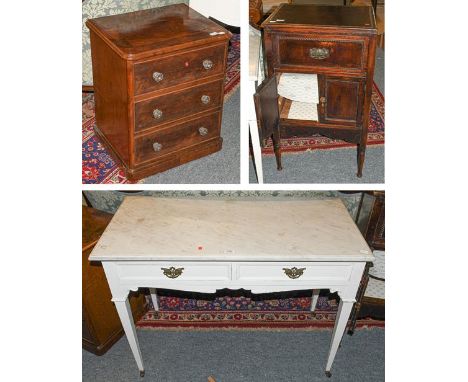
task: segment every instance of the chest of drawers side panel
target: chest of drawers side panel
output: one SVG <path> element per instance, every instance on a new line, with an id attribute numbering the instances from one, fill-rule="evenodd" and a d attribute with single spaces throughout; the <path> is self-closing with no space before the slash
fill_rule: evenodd
<path id="1" fill-rule="evenodd" d="M 96 34 L 91 29 L 90 34 L 92 49 L 93 79 L 95 92 L 96 125 L 95 129 L 103 142 L 110 147 L 122 162 L 128 162 L 130 158 L 129 109 L 129 100 L 127 74 L 127 62 L 120 57 Z"/>

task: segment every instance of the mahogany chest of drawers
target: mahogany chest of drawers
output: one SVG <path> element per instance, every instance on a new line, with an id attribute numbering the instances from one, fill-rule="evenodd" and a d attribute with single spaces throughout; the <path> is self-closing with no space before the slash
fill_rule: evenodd
<path id="1" fill-rule="evenodd" d="M 228 43 L 231 33 L 182 3 L 158 8 L 88 20 L 86 24 L 90 30 L 96 111 L 96 133 L 116 159 L 121 162 L 128 178 L 134 180 L 165 170 L 218 151 L 223 146 L 220 133 Z"/>
<path id="2" fill-rule="evenodd" d="M 376 29 L 375 18 L 372 7 L 327 6 L 282 4 L 262 25 L 264 29 L 264 40 L 268 77 L 259 88 L 255 97 L 257 116 L 261 142 L 272 136 L 274 145 L 278 168 L 281 169 L 281 154 L 280 137 L 321 135 L 356 143 L 358 148 L 358 165 L 357 176 L 361 178 L 367 140 L 376 46 Z M 316 119 L 312 120 L 290 117 L 291 101 L 278 96 L 278 81 L 283 73 L 313 74 L 317 76 L 317 88 Z"/>

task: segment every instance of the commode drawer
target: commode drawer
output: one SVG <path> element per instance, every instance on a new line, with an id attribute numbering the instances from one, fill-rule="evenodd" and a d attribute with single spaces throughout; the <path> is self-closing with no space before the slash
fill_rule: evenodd
<path id="1" fill-rule="evenodd" d="M 134 65 L 135 84 L 134 89 L 136 95 L 169 87 L 223 73 L 224 71 L 224 63 L 226 44 L 214 46 L 193 51 L 184 52 L 167 57 L 139 63 Z"/>
<path id="2" fill-rule="evenodd" d="M 146 101 L 142 101 L 135 104 L 135 131 L 139 131 L 166 123 L 181 118 L 186 117 L 212 109 L 221 106 L 222 102 L 222 96 L 223 80 L 211 82 L 168 94 L 163 96 L 156 97 Z"/>
<path id="3" fill-rule="evenodd" d="M 117 265 L 119 269 L 119 273 L 122 280 L 163 280 L 167 281 L 171 280 L 178 281 L 227 281 L 231 280 L 231 263 L 225 263 L 186 262 L 178 262 L 135 262 L 121 263 Z"/>
<path id="4" fill-rule="evenodd" d="M 207 116 L 177 125 L 172 125 L 166 128 L 158 130 L 135 139 L 135 158 L 137 163 L 155 159 L 177 150 L 199 144 L 211 139 L 219 136 L 220 132 L 220 113 L 216 112 Z"/>
<path id="5" fill-rule="evenodd" d="M 355 69 L 363 70 L 366 65 L 365 56 L 365 40 L 342 40 L 323 38 L 317 38 L 304 36 L 296 37 L 287 37 L 280 34 L 274 37 L 278 38 L 278 61 L 279 65 L 288 65 L 295 66 L 336 68 Z"/>
<path id="6" fill-rule="evenodd" d="M 331 280 L 339 282 L 346 281 L 350 278 L 353 267 L 352 264 L 328 263 L 263 263 L 238 263 L 234 273 L 237 280 L 242 281 L 280 281 L 285 282 L 296 281 L 316 281 Z"/>

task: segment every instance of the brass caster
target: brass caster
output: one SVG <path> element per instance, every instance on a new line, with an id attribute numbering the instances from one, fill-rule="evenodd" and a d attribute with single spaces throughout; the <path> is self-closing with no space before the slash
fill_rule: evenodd
<path id="1" fill-rule="evenodd" d="M 144 377 L 145 375 L 145 371 L 143 370 L 142 372 L 140 369 L 140 377 Z"/>
<path id="2" fill-rule="evenodd" d="M 356 175 L 358 176 L 356 177 L 362 178 L 362 172 L 360 173 L 359 171 Z"/>
<path id="3" fill-rule="evenodd" d="M 325 373 L 326 377 L 330 378 L 331 376 L 331 371 L 325 371 Z"/>

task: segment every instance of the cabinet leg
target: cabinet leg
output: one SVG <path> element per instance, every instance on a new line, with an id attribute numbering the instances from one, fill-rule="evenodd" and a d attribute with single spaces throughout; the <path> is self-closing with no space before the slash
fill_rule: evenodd
<path id="1" fill-rule="evenodd" d="M 128 298 L 124 301 L 114 301 L 120 319 L 132 352 L 140 372 L 140 377 L 143 373 L 144 376 L 144 367 L 143 363 L 140 349 L 137 336 L 136 335 L 136 330 L 134 325 L 132 313 Z"/>
<path id="2" fill-rule="evenodd" d="M 321 289 L 314 289 L 313 291 L 312 289 L 311 307 L 311 312 L 315 311 L 316 306 L 318 301 L 320 290 Z"/>
<path id="3" fill-rule="evenodd" d="M 272 138 L 274 149 L 276 159 L 277 167 L 278 170 L 282 170 L 281 152 L 281 148 L 280 137 L 279 131 L 273 133 Z"/>
<path id="4" fill-rule="evenodd" d="M 338 309 L 334 328 L 329 352 L 328 359 L 326 365 L 326 373 L 332 375 L 330 371 L 339 346 L 346 327 L 347 323 L 349 317 L 353 306 L 353 302 L 349 301 L 345 301 L 341 300 Z"/>
<path id="5" fill-rule="evenodd" d="M 364 163 L 365 158 L 365 154 L 366 146 L 362 144 L 358 144 L 357 151 L 357 164 L 358 166 L 357 177 L 362 177 L 362 171 Z"/>
<path id="6" fill-rule="evenodd" d="M 159 311 L 159 307 L 158 302 L 156 288 L 149 288 L 151 298 L 153 305 L 155 311 Z"/>

